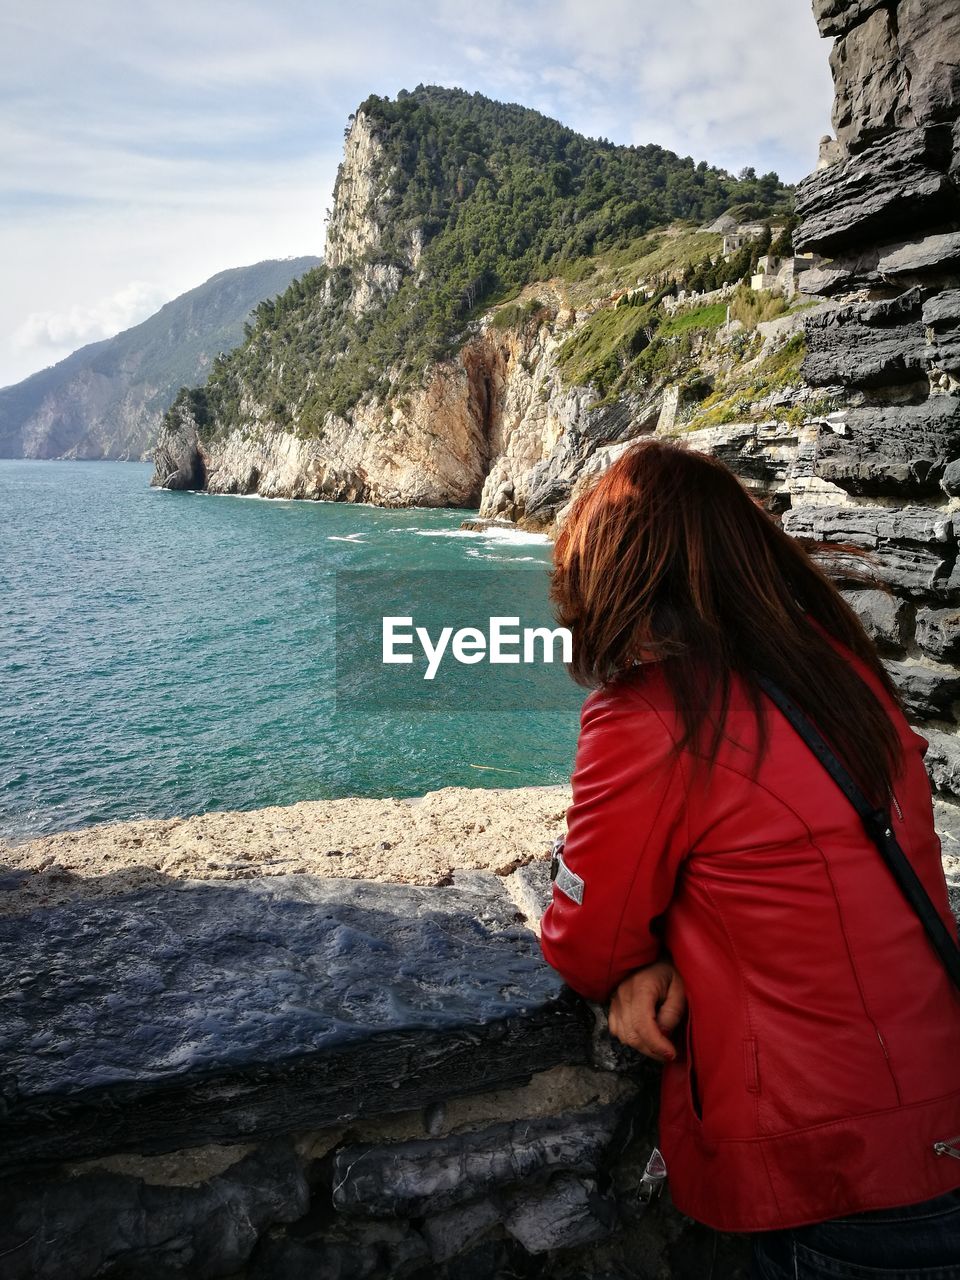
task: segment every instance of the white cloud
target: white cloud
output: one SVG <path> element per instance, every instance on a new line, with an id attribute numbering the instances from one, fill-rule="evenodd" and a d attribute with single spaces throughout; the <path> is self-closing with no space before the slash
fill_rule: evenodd
<path id="1" fill-rule="evenodd" d="M 422 82 L 455 85 L 534 107 L 586 133 L 624 143 L 654 142 L 735 171 L 746 163 L 796 179 L 813 167 L 818 137 L 828 128 L 830 92 L 826 47 L 803 0 L 485 0 L 481 6 L 454 0 L 211 0 L 189 5 L 160 0 L 103 0 L 84 6 L 69 0 L 31 0 L 31 5 L 5 5 L 0 24 L 0 232 L 5 254 L 0 306 L 0 386 L 20 378 L 80 344 L 142 318 L 142 309 L 194 286 L 218 270 L 264 258 L 322 252 L 324 210 L 329 204 L 347 116 L 370 93 L 391 95 Z"/>
<path id="2" fill-rule="evenodd" d="M 176 206 L 89 205 L 63 210 L 55 206 L 25 218 L 0 220 L 0 236 L 4 245 L 4 287 L 0 292 L 0 386 L 9 385 L 66 356 L 80 344 L 103 334 L 78 335 L 58 348 L 52 341 L 67 325 L 36 322 L 27 331 L 27 316 L 56 317 L 63 321 L 101 311 L 101 304 L 123 293 L 149 269 L 158 303 L 183 293 L 219 271 L 266 259 L 321 253 L 323 245 L 323 211 L 334 175 L 326 170 L 312 183 L 295 184 L 291 174 L 283 184 L 237 184 Z M 128 324 L 144 318 L 130 311 Z"/>
<path id="3" fill-rule="evenodd" d="M 827 45 L 821 41 L 808 6 L 787 0 L 672 0 L 535 0 L 520 6 L 512 0 L 489 0 L 481 7 L 463 6 L 459 0 L 440 0 L 439 17 L 449 31 L 486 56 L 483 67 L 494 84 L 587 133 L 621 142 L 656 143 L 730 169 L 750 163 L 762 169 L 775 165 L 788 180 L 796 180 L 814 167 L 818 137 L 829 128 L 831 93 Z"/>
<path id="4" fill-rule="evenodd" d="M 12 334 L 12 345 L 21 352 L 36 348 L 50 348 L 57 351 L 72 350 L 82 345 L 112 336 L 147 318 L 169 299 L 165 289 L 158 285 L 140 281 L 132 281 L 110 295 L 89 306 L 74 305 L 61 312 L 31 312 L 20 327 Z"/>

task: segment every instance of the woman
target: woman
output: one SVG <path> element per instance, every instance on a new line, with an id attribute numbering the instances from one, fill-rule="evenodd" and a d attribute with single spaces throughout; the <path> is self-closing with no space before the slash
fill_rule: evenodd
<path id="1" fill-rule="evenodd" d="M 683 1213 L 716 1229 L 753 1233 L 755 1275 L 762 1277 L 927 1276 L 932 1280 L 960 1280 L 960 995 L 852 806 L 808 746 L 757 686 L 757 673 L 770 679 L 806 712 L 874 804 L 890 810 L 896 835 L 955 940 L 923 758 L 927 742 L 909 728 L 888 675 L 855 614 L 798 542 L 787 537 L 719 461 L 653 440 L 631 448 L 574 507 L 556 543 L 553 591 L 560 620 L 574 631 L 574 677 L 597 688 L 584 703 L 565 848 L 541 935 L 545 957 L 576 991 L 609 1006 L 612 1034 L 664 1063 L 659 1138 L 674 1203 Z"/>

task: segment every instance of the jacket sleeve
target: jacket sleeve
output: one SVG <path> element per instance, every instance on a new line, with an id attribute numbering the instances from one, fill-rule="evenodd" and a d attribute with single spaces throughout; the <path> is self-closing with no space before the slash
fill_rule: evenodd
<path id="1" fill-rule="evenodd" d="M 541 944 L 545 958 L 574 990 L 589 999 L 603 1003 L 628 974 L 658 959 L 662 947 L 654 922 L 669 906 L 681 862 L 688 851 L 683 760 L 675 752 L 673 737 L 659 715 L 641 696 L 599 692 L 590 696 L 584 705 L 572 783 L 573 801 L 567 813 L 568 830 L 562 855 L 563 866 L 554 884 L 553 898 L 542 919 Z"/>

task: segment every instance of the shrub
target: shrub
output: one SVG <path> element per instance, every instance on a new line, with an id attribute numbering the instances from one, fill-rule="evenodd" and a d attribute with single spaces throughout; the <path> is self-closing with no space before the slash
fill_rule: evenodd
<path id="1" fill-rule="evenodd" d="M 789 305 L 782 295 L 765 292 L 757 292 L 745 286 L 741 286 L 734 294 L 730 306 L 731 320 L 739 320 L 747 330 L 752 330 L 760 323 L 779 318 L 789 310 Z"/>

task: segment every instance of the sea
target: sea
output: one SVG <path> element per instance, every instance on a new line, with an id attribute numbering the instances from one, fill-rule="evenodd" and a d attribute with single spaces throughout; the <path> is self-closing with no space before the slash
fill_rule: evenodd
<path id="1" fill-rule="evenodd" d="M 355 582 L 433 578 L 456 596 L 472 596 L 474 584 L 506 582 L 516 569 L 546 610 L 551 544 L 542 536 L 502 530 L 474 533 L 460 527 L 468 512 L 450 509 L 380 509 L 372 506 L 166 492 L 150 488 L 148 464 L 0 460 L 0 837 L 10 841 L 111 821 L 262 807 L 313 799 L 352 796 L 416 796 L 443 786 L 516 787 L 566 782 L 570 774 L 583 694 L 569 679 L 542 704 L 501 696 L 505 669 L 481 663 L 470 672 L 469 694 L 452 706 L 438 704 L 427 681 L 416 682 L 420 707 L 337 695 L 336 584 L 348 570 L 370 575 Z M 372 589 L 364 604 L 375 624 L 381 603 Z"/>

